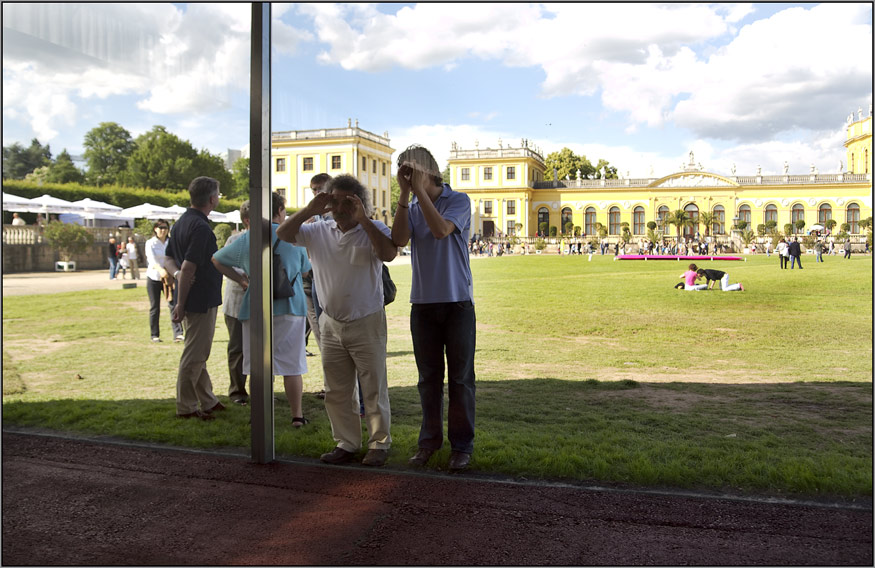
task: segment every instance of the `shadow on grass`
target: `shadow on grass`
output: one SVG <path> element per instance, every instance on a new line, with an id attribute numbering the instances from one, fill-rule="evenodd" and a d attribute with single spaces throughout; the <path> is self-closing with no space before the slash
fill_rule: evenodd
<path id="1" fill-rule="evenodd" d="M 870 384 L 805 382 L 770 384 L 649 383 L 632 381 L 568 381 L 551 378 L 477 382 L 477 434 L 471 468 L 477 472 L 593 483 L 806 496 L 872 496 L 872 393 Z M 211 421 L 176 419 L 174 399 L 113 400 L 4 401 L 4 425 L 27 426 L 188 447 L 247 450 L 250 443 L 249 408 L 230 404 Z M 303 406 L 311 424 L 295 430 L 284 394 L 277 393 L 274 406 L 276 456 L 317 458 L 334 446 L 322 399 L 305 392 Z M 419 395 L 415 386 L 390 387 L 393 447 L 388 465 L 406 469 L 406 460 L 416 450 L 420 419 Z M 443 470 L 450 450 L 447 443 L 429 465 Z"/>

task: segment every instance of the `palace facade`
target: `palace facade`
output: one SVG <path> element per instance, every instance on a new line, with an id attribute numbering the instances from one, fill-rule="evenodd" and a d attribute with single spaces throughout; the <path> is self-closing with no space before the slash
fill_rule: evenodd
<path id="1" fill-rule="evenodd" d="M 315 174 L 326 173 L 331 175 L 350 174 L 356 176 L 363 185 L 370 190 L 376 218 L 388 224 L 392 221 L 390 217 L 392 149 L 387 132 L 381 136 L 359 128 L 358 119 L 353 126 L 351 118 L 345 128 L 272 132 L 271 155 L 271 187 L 286 198 L 287 208 L 303 208 L 313 197 L 310 187 L 310 180 Z"/>
<path id="2" fill-rule="evenodd" d="M 779 231 L 788 223 L 804 220 L 807 227 L 835 219 L 839 227 L 847 221 L 851 234 L 860 234 L 859 220 L 872 216 L 871 147 L 871 105 L 870 116 L 849 122 L 847 132 L 848 172 L 820 174 L 812 164 L 809 173 L 791 175 L 786 164 L 783 175 L 723 175 L 705 170 L 695 163 L 693 153 L 681 170 L 661 177 L 614 179 L 573 179 L 545 181 L 545 164 L 541 151 L 522 139 L 519 147 L 506 147 L 499 141 L 498 148 L 463 149 L 453 144 L 448 162 L 451 174 L 450 186 L 471 196 L 473 212 L 471 233 L 487 237 L 500 234 L 532 237 L 554 226 L 561 236 L 569 223 L 589 236 L 597 232 L 596 223 L 603 225 L 610 235 L 619 237 L 626 222 L 636 241 L 647 234 L 647 222 L 655 221 L 669 237 L 676 233 L 664 221 L 672 211 L 680 209 L 696 220 L 704 211 L 712 214 L 713 222 L 708 232 L 718 237 L 727 236 L 739 220 L 755 231 L 760 225 L 774 220 Z M 691 237 L 700 227 L 694 226 L 684 230 Z"/>

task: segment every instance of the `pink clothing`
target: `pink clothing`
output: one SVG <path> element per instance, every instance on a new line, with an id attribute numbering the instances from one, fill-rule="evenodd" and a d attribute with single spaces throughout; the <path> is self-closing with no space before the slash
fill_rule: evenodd
<path id="1" fill-rule="evenodd" d="M 687 270 L 683 275 L 686 286 L 694 286 L 697 276 L 697 272 L 692 270 Z"/>

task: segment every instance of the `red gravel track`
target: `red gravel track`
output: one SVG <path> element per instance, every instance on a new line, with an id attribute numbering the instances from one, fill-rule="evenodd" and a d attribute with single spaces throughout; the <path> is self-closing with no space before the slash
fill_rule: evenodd
<path id="1" fill-rule="evenodd" d="M 871 500 L 862 508 L 771 503 L 705 497 L 675 496 L 489 481 L 465 476 L 419 474 L 387 469 L 376 471 L 360 466 L 331 467 L 311 462 L 253 464 L 243 457 L 4 432 L 2 439 L 2 565 L 518 565 L 682 565 L 873 565 L 873 524 Z"/>

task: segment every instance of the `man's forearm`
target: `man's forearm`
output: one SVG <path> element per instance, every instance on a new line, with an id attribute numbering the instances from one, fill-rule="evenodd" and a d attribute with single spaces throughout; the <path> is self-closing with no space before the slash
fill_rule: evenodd
<path id="1" fill-rule="evenodd" d="M 394 244 L 399 247 L 405 246 L 409 241 L 410 237 L 409 224 L 409 220 L 408 216 L 409 212 L 407 201 L 403 195 L 398 202 L 391 233 L 391 237 Z"/>
<path id="2" fill-rule="evenodd" d="M 302 224 L 314 215 L 307 207 L 298 211 L 280 224 L 276 231 L 278 238 L 284 241 L 292 243 L 294 242 Z"/>
<path id="3" fill-rule="evenodd" d="M 397 255 L 397 247 L 394 242 L 377 228 L 368 218 L 360 223 L 368 236 L 377 254 L 378 258 L 384 262 L 388 262 L 394 259 Z"/>
<path id="4" fill-rule="evenodd" d="M 177 305 L 180 310 L 184 311 L 188 297 L 196 271 L 196 265 L 188 261 L 184 261 L 182 266 L 179 270 L 179 276 L 177 280 L 178 284 L 178 292 Z"/>

